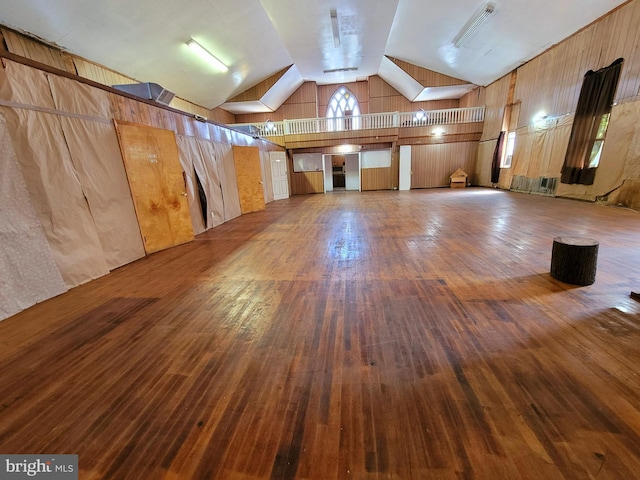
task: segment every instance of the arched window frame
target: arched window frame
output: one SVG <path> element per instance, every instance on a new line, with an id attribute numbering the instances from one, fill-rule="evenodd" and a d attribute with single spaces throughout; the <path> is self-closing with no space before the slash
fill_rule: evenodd
<path id="1" fill-rule="evenodd" d="M 327 123 L 327 127 L 328 131 L 337 131 L 353 129 L 360 129 L 360 109 L 358 100 L 351 90 L 344 86 L 339 86 L 329 100 L 326 111 Z"/>

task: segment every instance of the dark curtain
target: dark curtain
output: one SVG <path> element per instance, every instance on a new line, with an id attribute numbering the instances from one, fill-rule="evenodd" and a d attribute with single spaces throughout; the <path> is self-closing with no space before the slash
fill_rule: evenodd
<path id="1" fill-rule="evenodd" d="M 623 59 L 619 58 L 610 65 L 595 72 L 590 70 L 585 74 L 580 94 L 561 176 L 561 183 L 591 185 L 594 181 L 596 168 L 589 168 L 590 155 L 594 144 L 602 116 L 610 112 L 622 66 Z"/>
<path id="2" fill-rule="evenodd" d="M 497 184 L 499 181 L 500 169 L 500 165 L 503 154 L 506 132 L 502 130 L 499 135 L 493 157 L 491 169 L 491 183 Z"/>

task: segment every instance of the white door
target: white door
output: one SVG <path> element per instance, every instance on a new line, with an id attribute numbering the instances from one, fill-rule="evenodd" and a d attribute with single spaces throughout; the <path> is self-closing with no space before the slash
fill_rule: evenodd
<path id="1" fill-rule="evenodd" d="M 349 154 L 345 155 L 345 182 L 346 190 L 351 190 L 360 191 L 360 153 L 355 154 Z"/>
<path id="2" fill-rule="evenodd" d="M 399 169 L 399 190 L 410 190 L 411 186 L 411 145 L 404 145 L 400 146 Z"/>
<path id="3" fill-rule="evenodd" d="M 271 166 L 274 200 L 277 200 L 289 198 L 289 185 L 287 171 L 287 164 L 285 152 L 269 152 Z"/>
<path id="4" fill-rule="evenodd" d="M 323 155 L 324 163 L 323 161 L 324 171 L 324 189 L 325 193 L 333 191 L 333 174 L 332 159 L 332 155 Z"/>

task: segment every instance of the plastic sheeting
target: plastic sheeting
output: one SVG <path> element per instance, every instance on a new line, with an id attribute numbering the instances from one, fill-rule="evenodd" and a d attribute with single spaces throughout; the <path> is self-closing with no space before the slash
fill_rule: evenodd
<path id="1" fill-rule="evenodd" d="M 224 207 L 225 204 L 223 195 L 222 180 L 219 172 L 220 168 L 220 162 L 216 161 L 215 148 L 212 142 L 200 139 L 195 139 L 201 155 L 198 165 L 198 158 L 194 164 L 194 166 L 198 175 L 205 175 L 207 179 L 207 186 L 205 190 L 208 202 L 208 211 L 207 228 L 212 228 L 225 222 Z M 225 182 L 226 178 L 223 177 Z"/>
<path id="2" fill-rule="evenodd" d="M 0 320 L 8 317 L 39 302 L 62 293 L 67 290 L 48 244 L 43 228 L 33 207 L 10 139 L 4 117 L 0 114 L 0 206 L 0 243 L 3 247 L 0 251 Z"/>
<path id="3" fill-rule="evenodd" d="M 113 125 L 110 121 L 109 101 L 105 93 L 88 86 L 3 59 L 3 73 L 0 77 L 0 99 L 10 103 L 1 109 L 5 115 L 14 148 L 31 200 L 46 234 L 53 256 L 68 287 L 72 287 L 106 274 L 109 270 L 144 256 L 142 243 Z"/>
<path id="4" fill-rule="evenodd" d="M 185 173 L 186 187 L 187 197 L 194 234 L 197 235 L 205 231 L 205 226 L 200 203 L 199 198 L 196 175 L 194 167 L 194 158 L 198 156 L 199 152 L 193 138 L 176 135 L 177 144 L 178 146 L 180 163 Z"/>
<path id="5" fill-rule="evenodd" d="M 215 157 L 219 172 L 224 202 L 224 220 L 227 221 L 240 216 L 241 210 L 238 189 L 236 181 L 236 174 L 232 146 L 231 144 L 214 143 Z"/>
<path id="6" fill-rule="evenodd" d="M 65 138 L 74 166 L 79 178 L 105 254 L 107 265 L 110 270 L 126 264 L 144 256 L 145 252 L 125 171 L 114 126 L 109 120 L 109 103 L 106 92 L 73 81 L 62 77 L 48 76 L 52 93 L 57 109 L 72 113 L 105 118 L 103 122 L 79 118 L 60 117 Z"/>

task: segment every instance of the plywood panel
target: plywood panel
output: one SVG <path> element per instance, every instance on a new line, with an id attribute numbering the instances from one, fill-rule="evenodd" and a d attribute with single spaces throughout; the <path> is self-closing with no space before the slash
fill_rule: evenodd
<path id="1" fill-rule="evenodd" d="M 194 236 L 186 195 L 186 187 L 182 169 L 179 162 L 178 150 L 174 132 L 145 126 L 118 123 L 117 128 L 123 157 L 146 252 L 151 253 L 193 240 Z"/>
<path id="2" fill-rule="evenodd" d="M 251 147 L 233 146 L 233 153 L 240 204 L 242 214 L 265 210 L 265 202 L 259 150 L 257 147 Z"/>

